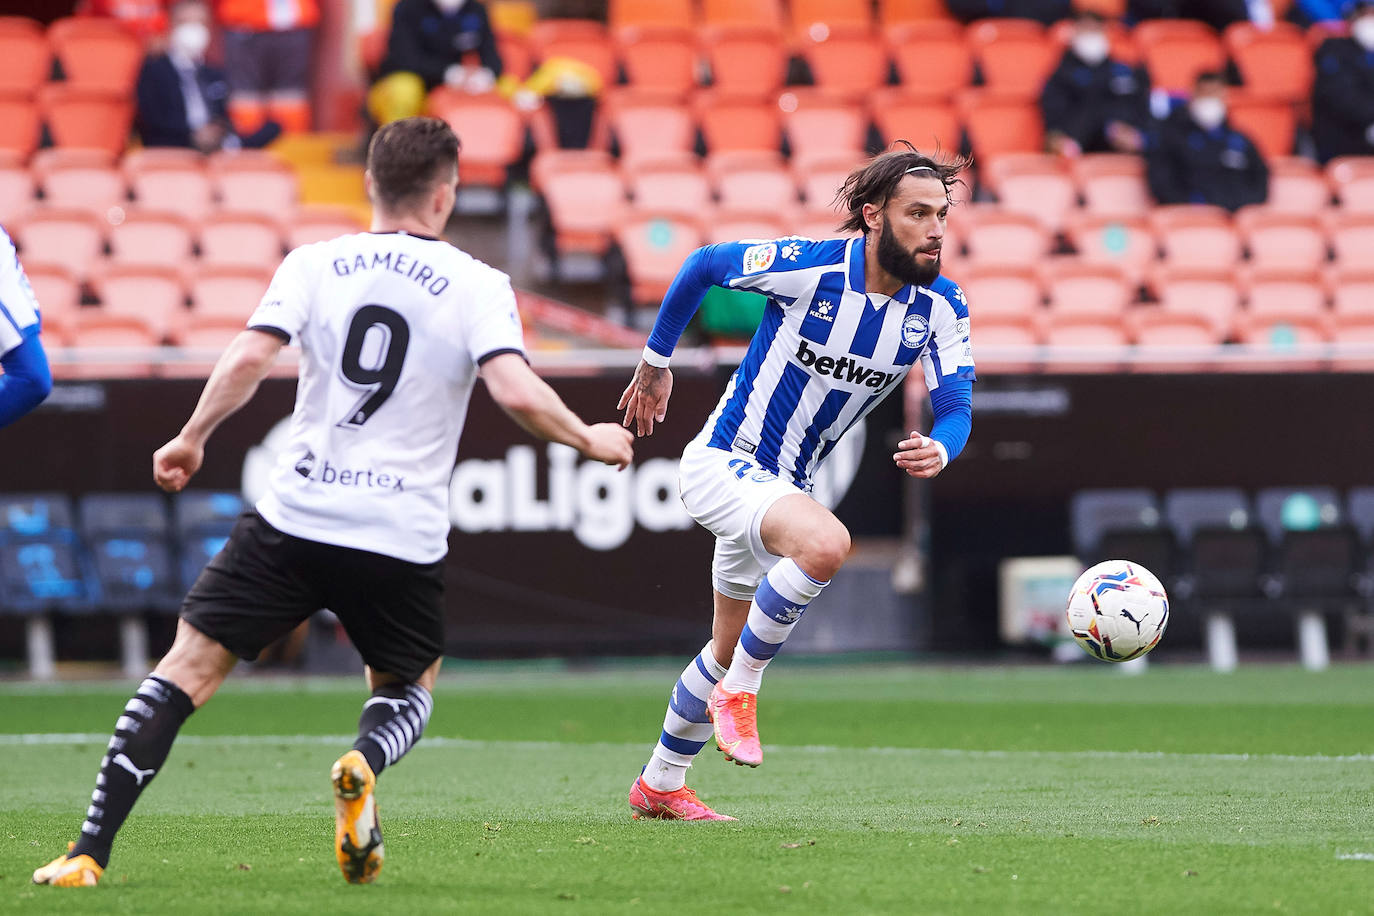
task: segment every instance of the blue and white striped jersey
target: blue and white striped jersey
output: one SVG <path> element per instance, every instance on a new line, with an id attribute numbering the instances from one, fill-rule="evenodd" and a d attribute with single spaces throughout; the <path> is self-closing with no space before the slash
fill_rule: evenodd
<path id="1" fill-rule="evenodd" d="M 0 227 L 0 355 L 7 353 L 21 344 L 24 340 L 37 334 L 39 329 L 39 314 L 38 305 L 32 289 L 20 263 L 15 247 L 4 229 Z"/>
<path id="2" fill-rule="evenodd" d="M 647 348 L 667 358 L 709 284 L 757 292 L 768 297 L 764 318 L 743 359 L 699 437 L 711 446 L 751 455 L 757 464 L 809 491 L 814 473 L 843 434 L 866 416 L 884 397 L 896 390 L 918 359 L 932 394 L 942 386 L 967 385 L 975 378 L 966 299 L 958 286 L 941 275 L 928 287 L 904 287 L 893 297 L 864 292 L 864 238 L 824 240 L 785 238 L 774 241 L 726 243 L 705 247 L 689 258 L 669 292 Z M 951 460 L 962 446 L 968 431 L 945 445 Z"/>

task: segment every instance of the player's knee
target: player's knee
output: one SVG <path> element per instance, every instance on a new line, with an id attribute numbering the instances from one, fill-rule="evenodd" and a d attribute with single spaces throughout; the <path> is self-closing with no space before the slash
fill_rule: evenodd
<path id="1" fill-rule="evenodd" d="M 847 528 L 835 519 L 832 523 L 819 527 L 809 538 L 805 549 L 798 555 L 793 558 L 806 574 L 820 581 L 828 581 L 837 573 L 847 559 L 851 548 L 851 540 Z"/>

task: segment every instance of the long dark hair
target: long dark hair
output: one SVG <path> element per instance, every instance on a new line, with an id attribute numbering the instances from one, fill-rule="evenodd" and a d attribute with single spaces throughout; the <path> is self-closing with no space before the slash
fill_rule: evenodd
<path id="1" fill-rule="evenodd" d="M 965 183 L 957 176 L 972 165 L 972 158 L 965 156 L 943 157 L 938 150 L 934 156 L 921 153 L 909 141 L 899 140 L 893 144 L 905 147 L 891 149 L 875 157 L 849 174 L 835 198 L 836 206 L 848 215 L 839 228 L 843 232 L 869 232 L 863 216 L 863 205 L 871 203 L 881 208 L 885 206 L 903 177 L 914 170 L 919 170 L 915 174 L 939 178 L 945 188 L 947 200 L 952 186 Z"/>

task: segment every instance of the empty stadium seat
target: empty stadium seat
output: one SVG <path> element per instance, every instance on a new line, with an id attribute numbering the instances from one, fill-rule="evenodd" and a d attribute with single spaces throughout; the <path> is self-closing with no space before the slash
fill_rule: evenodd
<path id="1" fill-rule="evenodd" d="M 802 194 L 804 210 L 812 214 L 835 214 L 836 194 L 855 165 L 859 162 L 859 158 L 850 154 L 839 154 L 832 157 L 817 159 L 804 168 L 795 170 L 796 179 Z M 836 216 L 837 221 L 842 217 Z"/>
<path id="2" fill-rule="evenodd" d="M 1225 339 L 1215 321 L 1203 315 L 1177 311 L 1166 311 L 1149 305 L 1133 308 L 1127 317 L 1131 337 L 1137 345 L 1140 359 L 1135 366 L 1137 371 L 1190 373 L 1207 371 L 1215 367 L 1207 357 Z"/>
<path id="3" fill-rule="evenodd" d="M 759 101 L 773 99 L 783 84 L 787 66 L 787 54 L 776 32 L 750 25 L 731 28 L 710 30 L 702 32 L 702 49 L 707 64 L 711 87 L 718 92 Z"/>
<path id="4" fill-rule="evenodd" d="M 689 29 L 694 26 L 694 0 L 610 0 L 607 17 L 611 28 L 617 30 L 631 27 Z"/>
<path id="5" fill-rule="evenodd" d="M 131 316 L 143 320 L 159 341 L 178 332 L 186 317 L 185 301 L 186 295 L 183 277 L 177 268 L 165 266 L 109 264 L 92 276 L 91 285 L 100 303 L 100 312 L 107 316 Z"/>
<path id="6" fill-rule="evenodd" d="M 1118 371 L 1122 364 L 1122 358 L 1105 355 L 1121 352 L 1129 342 L 1125 325 L 1119 317 L 1111 318 L 1089 315 L 1058 315 L 1052 311 L 1046 323 L 1044 343 L 1056 351 L 1049 356 L 1052 371 L 1072 373 L 1102 373 Z"/>
<path id="7" fill-rule="evenodd" d="M 1331 192 L 1326 178 L 1317 164 L 1309 158 L 1297 156 L 1276 156 L 1268 159 L 1267 163 L 1270 173 L 1269 193 L 1265 205 L 1272 211 L 1305 215 L 1318 214 L 1328 207 L 1331 197 Z"/>
<path id="8" fill-rule="evenodd" d="M 1207 319 L 1222 337 L 1228 336 L 1234 327 L 1239 314 L 1241 299 L 1240 292 L 1229 269 L 1209 268 L 1172 268 L 1164 265 L 1152 272 L 1149 281 L 1162 310 L 1173 313 L 1194 315 Z"/>
<path id="9" fill-rule="evenodd" d="M 692 105 L 709 154 L 737 151 L 779 151 L 781 147 L 781 112 L 774 100 L 760 101 L 751 98 L 725 95 L 712 91 L 696 93 Z"/>
<path id="10" fill-rule="evenodd" d="M 1156 260 L 1157 250 L 1156 238 L 1143 219 L 1123 219 L 1086 213 L 1070 214 L 1065 227 L 1066 236 L 1082 262 L 1114 265 L 1122 270 L 1130 282 L 1138 284 L 1149 266 Z"/>
<path id="11" fill-rule="evenodd" d="M 964 219 L 969 261 L 980 266 L 1001 265 L 1037 266 L 1050 252 L 1051 236 L 1040 221 L 1029 215 L 993 208 L 970 207 L 959 215 Z"/>
<path id="12" fill-rule="evenodd" d="M 500 188 L 505 186 L 508 168 L 522 157 L 525 138 L 524 120 L 511 103 L 495 94 L 476 95 L 440 86 L 431 92 L 428 99 L 429 113 L 448 122 L 462 142 L 458 165 L 460 183 L 477 186 Z"/>
<path id="13" fill-rule="evenodd" d="M 272 275 L 272 268 L 265 265 L 211 265 L 200 267 L 189 281 L 189 295 L 194 315 L 205 317 L 232 317 L 243 326 L 259 304 L 269 285 Z"/>
<path id="14" fill-rule="evenodd" d="M 1191 93 L 1196 76 L 1201 72 L 1223 70 L 1226 62 L 1225 51 L 1216 33 L 1208 26 L 1197 20 L 1175 19 L 1153 19 L 1139 23 L 1133 31 L 1153 88 L 1162 89 L 1171 93 L 1187 95 Z"/>
<path id="15" fill-rule="evenodd" d="M 151 266 L 179 266 L 189 261 L 193 255 L 194 238 L 190 222 L 177 213 L 145 210 L 132 208 L 126 212 L 123 220 L 109 230 L 110 260 L 116 264 Z"/>
<path id="16" fill-rule="evenodd" d="M 66 324 L 80 307 L 81 295 L 81 283 L 74 273 L 61 264 L 25 264 L 25 271 L 40 307 L 44 336 L 47 337 L 50 324 Z"/>
<path id="17" fill-rule="evenodd" d="M 1006 314 L 973 319 L 973 344 L 980 371 L 1003 373 L 1022 373 L 1034 371 L 1039 365 L 1035 349 L 1040 345 L 1043 334 L 1040 323 L 1031 317 Z"/>
<path id="18" fill-rule="evenodd" d="M 801 91 L 788 91 L 778 98 L 790 150 L 793 167 L 805 171 L 811 163 L 821 159 L 849 156 L 856 162 L 863 157 L 867 138 L 868 121 L 865 109 L 824 97 L 816 93 Z"/>
<path id="19" fill-rule="evenodd" d="M 701 234 L 696 224 L 672 215 L 637 214 L 622 222 L 614 234 L 625 261 L 631 301 L 639 306 L 658 306 L 685 258 L 701 244 Z"/>
<path id="20" fill-rule="evenodd" d="M 261 214 L 277 220 L 296 209 L 298 197 L 297 178 L 292 169 L 268 154 L 252 154 L 245 152 L 216 153 L 209 158 L 209 171 L 220 209 L 226 212 Z"/>
<path id="21" fill-rule="evenodd" d="M 42 121 L 39 107 L 28 93 L 0 92 L 0 123 L 5 124 L 5 130 L 0 132 L 0 152 L 13 154 L 20 160 L 27 159 L 38 146 L 41 138 Z"/>
<path id="22" fill-rule="evenodd" d="M 1313 79 L 1313 56 L 1300 29 L 1291 23 L 1278 22 L 1262 27 L 1250 22 L 1237 22 L 1226 28 L 1223 34 L 1223 40 L 1232 62 L 1236 65 L 1247 93 L 1290 103 L 1305 103 L 1309 101 Z"/>
<path id="23" fill-rule="evenodd" d="M 1162 519 L 1157 498 L 1152 490 L 1137 488 L 1079 490 L 1071 496 L 1069 508 L 1070 531 L 1076 555 L 1087 564 L 1124 555 L 1104 551 L 1102 544 L 1104 539 L 1121 532 L 1159 531 Z M 1158 575 L 1156 568 L 1143 560 L 1139 561 Z"/>
<path id="24" fill-rule="evenodd" d="M 1120 321 L 1124 318 L 1129 304 L 1134 298 L 1135 290 L 1121 269 L 1109 265 L 1060 261 L 1046 271 L 1046 287 L 1051 316 L 1097 316 Z"/>
<path id="25" fill-rule="evenodd" d="M 828 27 L 814 28 L 800 40 L 802 57 L 806 62 L 817 86 L 830 92 L 857 99 L 865 96 L 887 83 L 889 74 L 889 61 L 886 49 L 867 26 L 852 26 L 832 25 Z"/>
<path id="26" fill-rule="evenodd" d="M 885 28 L 898 25 L 921 24 L 952 21 L 948 8 L 944 0 L 878 0 L 878 16 L 880 24 Z"/>
<path id="27" fill-rule="evenodd" d="M 275 219 L 260 214 L 231 212 L 214 214 L 201 223 L 198 235 L 202 263 L 208 265 L 241 265 L 250 266 L 275 265 L 282 257 L 282 237 L 280 223 Z"/>
<path id="28" fill-rule="evenodd" d="M 0 151 L 0 223 L 6 223 L 21 216 L 34 206 L 37 192 L 37 183 L 32 173 L 24 164 L 20 156 Z"/>
<path id="29" fill-rule="evenodd" d="M 1235 90 L 1230 95 L 1227 107 L 1227 118 L 1230 125 L 1248 136 L 1262 155 L 1266 158 L 1290 155 L 1294 152 L 1298 125 L 1297 111 L 1293 103 L 1250 94 Z"/>
<path id="30" fill-rule="evenodd" d="M 94 586 L 87 575 L 80 553 L 70 501 L 65 495 L 56 493 L 0 495 L 0 610 L 13 614 L 40 615 L 52 611 L 77 612 L 89 609 Z M 52 658 L 44 659 L 50 677 Z"/>
<path id="31" fill-rule="evenodd" d="M 181 605 L 180 577 L 176 574 L 169 537 L 170 527 L 166 505 L 162 496 L 156 493 L 92 493 L 82 497 L 79 504 L 82 536 L 91 553 L 96 577 L 100 585 L 102 606 L 117 611 L 149 611 L 174 612 Z"/>
<path id="32" fill-rule="evenodd" d="M 903 87 L 908 91 L 931 95 L 946 100 L 973 83 L 974 65 L 973 53 L 965 40 L 962 26 L 951 20 L 935 20 L 903 25 L 899 28 L 888 27 L 884 32 L 885 41 Z M 875 118 L 881 110 L 875 105 Z"/>
<path id="33" fill-rule="evenodd" d="M 920 150 L 930 153 L 937 151 L 957 152 L 961 148 L 963 131 L 955 105 L 939 95 L 913 92 L 901 87 L 880 90 L 874 94 L 872 109 L 874 121 L 885 145 L 889 147 L 898 140 L 906 140 Z"/>
<path id="34" fill-rule="evenodd" d="M 605 123 L 614 136 L 623 166 L 630 167 L 658 159 L 670 159 L 693 153 L 696 136 L 696 126 L 688 108 L 683 104 L 657 94 L 629 93 L 614 93 L 604 100 Z"/>
<path id="35" fill-rule="evenodd" d="M 1027 266 L 983 266 L 971 264 L 959 272 L 960 286 L 971 304 L 981 331 L 981 322 L 987 317 L 1021 316 L 1034 318 L 1038 321 L 1044 317 L 1043 301 L 1044 297 L 1043 284 L 1038 272 Z"/>
<path id="36" fill-rule="evenodd" d="M 554 247 L 557 254 L 577 252 L 603 254 L 609 245 L 611 234 L 625 208 L 625 189 L 623 180 L 607 154 L 549 151 L 537 155 L 531 165 L 531 177 L 545 202 L 554 235 Z"/>
<path id="37" fill-rule="evenodd" d="M 1055 43 L 1049 40 L 1044 27 L 1031 19 L 985 19 L 972 23 L 965 33 L 986 87 L 990 90 L 1030 100 L 1038 99 L 1042 87 L 1059 62 L 1063 50 Z"/>
<path id="38" fill-rule="evenodd" d="M 41 184 L 45 205 L 70 209 L 84 209 L 103 217 L 114 207 L 127 204 L 128 191 L 123 175 L 114 167 L 112 154 L 101 150 L 55 148 L 38 151 L 29 165 Z"/>
<path id="39" fill-rule="evenodd" d="M 347 208 L 317 205 L 302 208 L 287 221 L 286 232 L 286 247 L 290 250 L 303 245 L 332 239 L 344 235 L 365 231 L 367 227 L 354 212 Z"/>
<path id="40" fill-rule="evenodd" d="M 789 234 L 789 226 L 773 209 L 757 210 L 735 210 L 722 207 L 711 212 L 703 221 L 705 228 L 703 243 L 708 244 L 746 240 L 763 240 L 776 239 Z"/>
<path id="41" fill-rule="evenodd" d="M 154 364 L 150 354 L 162 343 L 162 336 L 149 319 L 135 314 L 110 315 L 99 309 L 86 309 L 76 315 L 71 324 L 71 339 L 79 359 L 60 368 L 63 376 L 73 378 L 99 378 L 142 377 L 152 375 Z M 101 351 L 97 355 L 82 351 L 89 350 Z"/>
<path id="42" fill-rule="evenodd" d="M 604 24 L 587 19 L 554 19 L 539 20 L 529 36 L 536 61 L 546 61 L 555 57 L 571 58 L 587 65 L 597 72 L 604 86 L 611 86 L 617 81 L 618 71 L 614 48 Z"/>
<path id="43" fill-rule="evenodd" d="M 0 93 L 32 94 L 48 78 L 51 68 L 51 52 L 43 29 L 36 21 L 20 17 L 0 16 Z"/>
<path id="44" fill-rule="evenodd" d="M 95 89 L 128 95 L 132 93 L 144 53 L 141 43 L 115 20 L 96 17 L 60 18 L 48 27 L 48 40 L 61 65 L 66 81 L 74 87 Z"/>
<path id="45" fill-rule="evenodd" d="M 617 50 L 629 85 L 638 90 L 664 93 L 683 98 L 696 86 L 698 51 L 696 34 L 686 27 L 635 27 L 618 29 L 616 33 Z"/>
<path id="46" fill-rule="evenodd" d="M 1329 236 L 1337 265 L 1362 266 L 1370 266 L 1370 252 L 1374 250 L 1374 213 L 1364 214 L 1358 213 L 1346 214 L 1338 210 L 1332 214 L 1329 220 Z"/>
<path id="47" fill-rule="evenodd" d="M 1334 312 L 1342 314 L 1374 314 L 1374 265 L 1366 264 L 1355 264 L 1334 270 L 1331 279 L 1332 305 Z"/>
<path id="48" fill-rule="evenodd" d="M 781 0 L 701 0 L 701 23 L 708 28 L 742 26 L 759 27 L 779 35 L 784 31 L 785 22 Z"/>
<path id="49" fill-rule="evenodd" d="M 1090 213 L 1119 218 L 1140 218 L 1147 214 L 1152 204 L 1152 200 L 1145 177 L 1144 162 L 1140 156 L 1127 154 L 1095 153 L 1081 156 L 1071 162 L 1071 173 L 1084 201 L 1084 208 Z"/>
<path id="50" fill-rule="evenodd" d="M 988 187 L 997 197 L 1002 209 L 1031 216 L 1052 232 L 1062 227 L 1066 215 L 1077 206 L 1077 191 L 1064 160 L 1060 157 L 1036 153 L 1011 153 L 998 156 L 984 163 L 981 175 Z"/>
<path id="51" fill-rule="evenodd" d="M 9 228 L 18 245 L 21 257 L 26 265 L 50 264 L 61 266 L 69 270 L 79 279 L 84 279 L 103 254 L 108 223 L 86 211 L 40 208 L 31 212 L 22 222 Z"/>
<path id="52" fill-rule="evenodd" d="M 981 160 L 990 159 L 1002 153 L 1039 152 L 1044 148 L 1044 132 L 1040 112 L 1035 101 L 1016 94 L 1000 93 L 985 89 L 968 89 L 958 95 L 958 102 L 966 132 L 975 158 Z"/>
<path id="53" fill-rule="evenodd" d="M 123 167 L 136 203 L 149 210 L 176 212 L 194 223 L 206 217 L 215 207 L 213 185 L 204 164 L 204 157 L 195 150 L 165 149 L 157 148 L 131 151 L 123 159 Z"/>
<path id="54" fill-rule="evenodd" d="M 1260 269 L 1281 268 L 1292 270 L 1313 270 L 1326 265 L 1328 253 L 1326 234 L 1318 215 L 1274 212 L 1265 206 L 1244 208 L 1236 216 L 1236 226 L 1245 241 L 1251 267 Z"/>
<path id="55" fill-rule="evenodd" d="M 1300 313 L 1319 315 L 1327 313 L 1327 297 L 1318 269 L 1285 268 L 1280 266 L 1263 269 L 1252 269 L 1245 278 L 1246 307 L 1250 315 Z"/>
<path id="56" fill-rule="evenodd" d="M 827 32 L 833 34 L 838 30 L 853 29 L 870 30 L 873 25 L 872 11 L 869 4 L 857 4 L 849 0 L 790 0 L 788 5 L 793 31 L 799 36 L 814 38 Z"/>
<path id="57" fill-rule="evenodd" d="M 89 88 L 61 83 L 50 83 L 40 90 L 39 99 L 42 116 L 56 146 L 99 149 L 116 154 L 122 152 L 128 142 L 133 116 L 133 106 L 129 94 L 102 88 Z"/>
<path id="58" fill-rule="evenodd" d="M 1148 217 L 1166 262 L 1175 268 L 1217 268 L 1228 267 L 1238 262 L 1241 252 L 1240 239 L 1232 225 L 1230 215 L 1222 208 L 1203 205 L 1173 205 L 1154 208 Z"/>
<path id="59" fill-rule="evenodd" d="M 1374 214 L 1374 157 L 1347 156 L 1334 159 L 1327 164 L 1326 174 L 1344 210 L 1348 213 Z"/>
<path id="60" fill-rule="evenodd" d="M 239 493 L 190 489 L 177 494 L 173 499 L 173 526 L 177 542 L 181 549 L 182 590 L 189 590 L 204 567 L 224 546 L 238 519 L 246 507 Z"/>
<path id="61" fill-rule="evenodd" d="M 669 214 L 688 220 L 698 220 L 711 204 L 710 184 L 704 170 L 691 159 L 684 162 L 649 162 L 637 168 L 627 169 L 627 183 L 634 211 Z"/>
<path id="62" fill-rule="evenodd" d="M 776 213 L 789 213 L 796 208 L 798 201 L 798 188 L 792 174 L 784 165 L 780 154 L 772 152 L 745 151 L 712 155 L 706 159 L 706 167 L 716 192 L 721 207 L 738 210 L 758 209 L 771 210 Z"/>

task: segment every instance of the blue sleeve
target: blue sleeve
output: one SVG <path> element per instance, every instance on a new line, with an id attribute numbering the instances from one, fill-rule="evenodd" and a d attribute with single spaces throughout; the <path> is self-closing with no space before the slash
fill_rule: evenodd
<path id="1" fill-rule="evenodd" d="M 683 263 L 665 297 L 648 340 L 648 347 L 663 357 L 670 356 L 686 327 L 698 309 L 705 294 L 712 285 L 722 285 L 730 273 L 730 265 L 720 251 L 720 246 L 712 245 L 696 249 Z"/>
<path id="2" fill-rule="evenodd" d="M 38 336 L 38 325 L 26 329 L 24 341 L 0 357 L 0 365 L 4 370 L 4 375 L 0 377 L 0 427 L 7 426 L 34 408 L 46 398 L 52 387 L 52 378 L 46 355 Z"/>
<path id="3" fill-rule="evenodd" d="M 951 379 L 929 392 L 934 418 L 933 425 L 929 437 L 938 441 L 945 446 L 949 462 L 953 461 L 965 446 L 971 432 L 972 420 L 972 381 L 963 379 Z"/>

